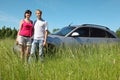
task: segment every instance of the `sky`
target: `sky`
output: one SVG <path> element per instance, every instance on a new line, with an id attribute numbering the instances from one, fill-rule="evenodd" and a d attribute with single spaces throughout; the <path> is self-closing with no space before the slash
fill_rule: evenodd
<path id="1" fill-rule="evenodd" d="M 24 14 L 25 10 L 30 9 L 32 12 L 31 20 L 36 20 L 35 11 L 37 9 L 43 10 L 42 11 L 43 13 L 42 18 L 47 21 L 49 26 L 48 27 L 49 31 L 51 31 L 56 28 L 61 28 L 66 26 L 70 24 L 74 25 L 89 24 L 96 24 L 106 26 L 110 28 L 111 30 L 116 31 L 120 26 L 120 0 L 0 0 L 0 28 L 4 26 L 7 26 L 12 28 L 14 27 L 18 29 L 19 29 L 19 24 L 20 20 L 24 18 Z"/>

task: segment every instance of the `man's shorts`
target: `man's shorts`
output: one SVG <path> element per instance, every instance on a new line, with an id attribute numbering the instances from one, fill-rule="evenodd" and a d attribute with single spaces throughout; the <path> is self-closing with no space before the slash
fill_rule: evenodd
<path id="1" fill-rule="evenodd" d="M 19 36 L 18 41 L 20 46 L 21 45 L 31 46 L 31 42 L 32 44 L 31 39 L 30 37 Z"/>

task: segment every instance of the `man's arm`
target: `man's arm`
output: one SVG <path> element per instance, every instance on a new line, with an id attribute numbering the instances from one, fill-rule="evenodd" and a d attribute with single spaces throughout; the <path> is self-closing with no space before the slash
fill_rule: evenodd
<path id="1" fill-rule="evenodd" d="M 45 30 L 45 34 L 43 46 L 45 46 L 47 42 L 48 30 Z"/>

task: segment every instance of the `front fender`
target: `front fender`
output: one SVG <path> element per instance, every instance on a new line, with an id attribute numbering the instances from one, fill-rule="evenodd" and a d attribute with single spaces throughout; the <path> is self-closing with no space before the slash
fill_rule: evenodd
<path id="1" fill-rule="evenodd" d="M 62 44 L 62 40 L 60 38 L 56 37 L 48 37 L 47 39 L 47 43 L 50 44 L 57 46 L 58 46 Z"/>

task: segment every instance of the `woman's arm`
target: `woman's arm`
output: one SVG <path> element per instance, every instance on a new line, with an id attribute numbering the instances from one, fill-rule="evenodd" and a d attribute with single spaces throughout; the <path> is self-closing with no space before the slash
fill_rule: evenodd
<path id="1" fill-rule="evenodd" d="M 18 31 L 16 41 L 18 45 L 18 38 L 20 31 L 22 28 L 23 20 L 20 21 L 20 26 Z"/>

